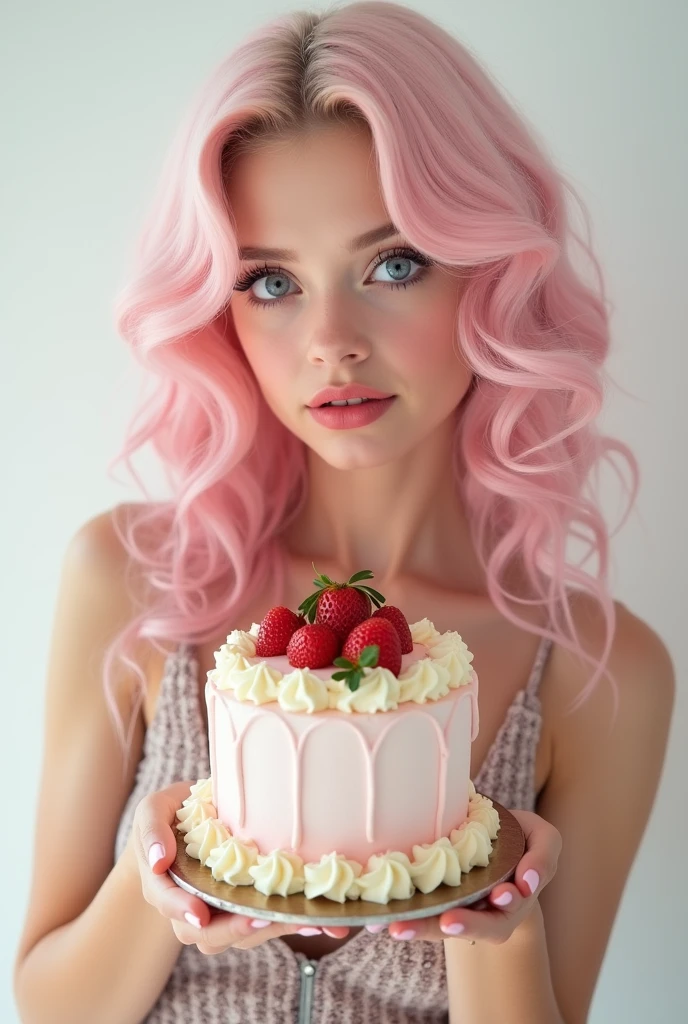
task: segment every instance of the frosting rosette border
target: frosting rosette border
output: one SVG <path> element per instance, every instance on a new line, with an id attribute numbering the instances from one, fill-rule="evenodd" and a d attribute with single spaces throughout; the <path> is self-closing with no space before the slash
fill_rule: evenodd
<path id="1" fill-rule="evenodd" d="M 237 630 L 230 632 L 225 643 L 214 653 L 215 668 L 208 671 L 207 678 L 218 690 L 231 691 L 235 699 L 260 704 L 276 702 L 287 712 L 311 714 L 330 709 L 350 713 L 371 713 L 396 709 L 400 703 L 413 702 L 421 704 L 442 699 L 452 690 L 473 683 L 477 678 L 471 663 L 474 657 L 458 632 L 449 630 L 441 634 L 428 618 L 409 624 L 413 643 L 426 646 L 427 654 L 408 665 L 396 676 L 384 667 L 366 667 L 359 687 L 354 693 L 343 680 L 323 679 L 308 668 L 296 668 L 284 674 L 265 659 L 256 662 L 256 641 L 260 624 L 254 623 L 249 631 Z"/>
<path id="2" fill-rule="evenodd" d="M 340 903 L 361 898 L 384 905 L 395 899 L 409 899 L 417 889 L 427 895 L 441 884 L 459 886 L 462 876 L 476 866 L 487 866 L 500 826 L 499 815 L 491 800 L 477 792 L 469 780 L 469 805 L 466 819 L 449 834 L 429 844 L 413 845 L 413 859 L 398 850 L 372 855 L 365 866 L 334 851 L 323 855 L 318 863 L 305 862 L 292 850 L 274 850 L 264 856 L 251 839 L 234 837 L 216 815 L 216 809 L 212 803 L 212 786 L 209 778 L 198 780 L 176 814 L 178 831 L 183 833 L 187 854 L 208 867 L 214 878 L 232 885 L 252 885 L 264 895 L 290 895 L 303 892 L 308 899 L 321 896 Z"/>

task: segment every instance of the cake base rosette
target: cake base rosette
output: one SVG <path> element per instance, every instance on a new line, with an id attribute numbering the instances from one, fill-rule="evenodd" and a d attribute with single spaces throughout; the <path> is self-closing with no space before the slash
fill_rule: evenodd
<path id="1" fill-rule="evenodd" d="M 168 873 L 178 885 L 218 909 L 284 923 L 358 926 L 433 916 L 460 905 L 468 905 L 485 897 L 495 885 L 510 878 L 525 849 L 525 838 L 517 819 L 504 807 L 477 794 L 472 786 L 468 817 L 457 830 L 435 843 L 415 848 L 413 860 L 400 853 L 370 859 L 366 867 L 333 854 L 322 858 L 321 865 L 305 865 L 293 852 L 276 851 L 284 860 L 275 861 L 275 853 L 263 857 L 249 840 L 235 840 L 215 815 L 215 807 L 206 799 L 208 780 L 199 780 L 177 815 L 177 856 Z M 480 860 L 461 872 L 456 867 L 457 858 L 449 850 L 462 845 L 465 864 L 468 847 Z M 274 887 L 276 877 L 284 894 L 260 892 L 261 878 Z M 488 841 L 490 854 L 486 857 L 484 844 L 473 840 L 489 830 L 497 837 Z M 459 884 L 435 883 L 440 873 L 449 881 L 459 878 Z M 468 840 L 457 833 L 467 828 L 477 834 Z M 381 894 L 392 892 L 390 900 L 382 902 Z M 376 873 L 384 876 L 381 890 Z M 342 872 L 342 862 L 353 867 Z M 223 880 L 223 876 L 235 879 L 233 884 Z"/>

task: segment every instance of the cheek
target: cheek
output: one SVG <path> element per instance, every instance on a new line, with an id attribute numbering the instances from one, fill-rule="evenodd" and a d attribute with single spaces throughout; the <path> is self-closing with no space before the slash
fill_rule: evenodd
<path id="1" fill-rule="evenodd" d="M 408 381 L 414 381 L 422 388 L 424 383 L 435 395 L 442 394 L 459 398 L 464 392 L 473 374 L 462 357 L 456 331 L 456 305 L 445 302 L 426 307 L 422 317 L 414 317 L 411 323 L 407 320 L 402 331 L 396 335 L 394 364 Z"/>
<path id="2" fill-rule="evenodd" d="M 251 318 L 251 314 L 237 308 L 232 314 L 234 326 L 238 341 L 263 393 L 272 405 L 273 395 L 278 402 L 280 396 L 287 397 L 286 390 L 287 382 L 295 379 L 294 367 L 290 359 L 291 348 L 282 335 L 278 340 L 268 332 L 262 332 L 257 321 Z"/>

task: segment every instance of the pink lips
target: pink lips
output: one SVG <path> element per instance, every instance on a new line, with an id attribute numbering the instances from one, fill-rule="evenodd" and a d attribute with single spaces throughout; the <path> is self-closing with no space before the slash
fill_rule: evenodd
<path id="1" fill-rule="evenodd" d="M 394 403 L 396 396 L 392 396 L 384 399 L 373 399 L 359 404 L 348 406 L 339 406 L 309 407 L 309 412 L 318 423 L 332 429 L 346 429 L 364 426 L 373 422 L 383 415 Z"/>
<path id="2" fill-rule="evenodd" d="M 317 407 L 329 402 L 358 398 L 383 399 L 394 397 L 391 393 L 381 391 L 360 383 L 352 382 L 342 385 L 332 385 L 325 388 L 316 393 L 307 405 L 311 407 Z"/>

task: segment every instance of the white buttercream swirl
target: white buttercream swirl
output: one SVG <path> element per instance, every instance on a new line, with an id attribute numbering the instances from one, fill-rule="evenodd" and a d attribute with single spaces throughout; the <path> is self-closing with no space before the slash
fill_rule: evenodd
<path id="1" fill-rule="evenodd" d="M 215 878 L 226 882 L 232 885 L 250 885 L 255 881 L 248 870 L 257 864 L 258 850 L 253 841 L 242 841 L 230 835 L 227 839 L 210 852 L 205 863 L 210 869 Z"/>
<path id="2" fill-rule="evenodd" d="M 476 821 L 467 821 L 450 833 L 450 841 L 457 854 L 461 870 L 465 873 L 475 866 L 487 866 L 489 862 L 489 857 L 492 849 L 492 845 L 487 831 L 483 825 Z"/>
<path id="3" fill-rule="evenodd" d="M 431 621 L 426 617 L 409 625 L 413 643 L 418 643 L 430 648 L 438 641 L 442 634 L 437 630 Z"/>
<path id="4" fill-rule="evenodd" d="M 202 861 L 206 860 L 213 849 L 227 840 L 231 835 L 222 822 L 213 817 L 205 820 L 185 833 L 184 840 L 189 856 Z"/>
<path id="5" fill-rule="evenodd" d="M 192 798 L 190 802 L 183 805 L 176 813 L 179 824 L 177 826 L 179 831 L 186 833 L 204 821 L 216 817 L 216 810 L 213 804 L 207 801 Z"/>
<path id="6" fill-rule="evenodd" d="M 460 884 L 462 872 L 458 854 L 447 837 L 442 837 L 431 844 L 413 845 L 413 852 L 414 861 L 411 868 L 411 877 L 415 885 L 425 894 L 431 892 L 441 884 L 456 886 Z"/>
<path id="7" fill-rule="evenodd" d="M 357 899 L 360 892 L 356 880 L 362 869 L 359 863 L 348 859 L 343 855 L 333 852 L 322 856 L 320 862 L 316 864 L 308 863 L 304 865 L 305 882 L 304 891 L 306 897 L 310 899 L 320 896 L 342 903 L 349 899 Z"/>
<path id="8" fill-rule="evenodd" d="M 239 629 L 234 629 L 227 635 L 226 643 L 214 652 L 215 668 L 208 673 L 208 677 L 220 689 L 233 689 L 234 685 L 231 675 L 235 668 L 244 671 L 250 667 L 249 658 L 254 658 L 256 654 L 256 644 L 257 634 Z"/>
<path id="9" fill-rule="evenodd" d="M 407 855 L 397 850 L 369 857 L 366 870 L 358 880 L 360 895 L 363 900 L 379 903 L 386 903 L 393 899 L 409 899 L 415 891 L 411 875 L 413 867 Z"/>
<path id="10" fill-rule="evenodd" d="M 431 649 L 433 663 L 441 665 L 449 670 L 451 677 L 451 686 L 458 686 L 463 685 L 471 680 L 473 671 L 471 665 L 473 655 L 457 631 L 445 631 Z"/>
<path id="11" fill-rule="evenodd" d="M 437 700 L 443 697 L 449 692 L 451 678 L 449 669 L 427 657 L 414 663 L 399 676 L 400 690 L 400 702 L 411 701 L 418 703 L 424 703 L 430 700 Z"/>
<path id="12" fill-rule="evenodd" d="M 223 644 L 214 654 L 216 667 L 208 672 L 207 678 L 221 690 L 234 690 L 236 681 L 234 672 L 252 672 L 253 666 L 241 652 L 232 651 L 228 644 Z"/>
<path id="13" fill-rule="evenodd" d="M 277 894 L 283 896 L 303 892 L 305 884 L 304 863 L 298 855 L 290 851 L 278 850 L 265 856 L 258 854 L 257 865 L 249 868 L 249 873 L 253 879 L 255 888 L 265 895 Z"/>
<path id="14" fill-rule="evenodd" d="M 239 700 L 249 700 L 257 705 L 274 701 L 278 699 L 279 685 L 283 677 L 280 672 L 269 667 L 266 661 L 262 661 L 256 665 L 250 665 L 246 662 L 246 668 L 242 669 L 237 665 L 232 673 L 232 687 L 235 697 Z"/>
<path id="15" fill-rule="evenodd" d="M 397 709 L 400 697 L 400 681 L 389 669 L 382 667 L 367 668 L 363 670 L 364 674 L 357 690 L 352 691 L 345 680 L 341 691 L 330 691 L 330 706 L 342 712 L 370 713 Z"/>
<path id="16" fill-rule="evenodd" d="M 206 802 L 212 804 L 212 781 L 210 777 L 206 779 L 202 779 L 191 785 L 190 790 L 190 795 L 183 802 L 183 806 L 187 806 L 198 801 Z"/>
<path id="17" fill-rule="evenodd" d="M 235 629 L 227 637 L 227 645 L 230 649 L 232 653 L 242 654 L 245 658 L 254 658 L 256 655 L 256 637 L 251 632 Z"/>
<path id="18" fill-rule="evenodd" d="M 216 815 L 216 808 L 205 798 L 211 791 L 211 778 L 200 780 L 191 787 L 191 794 L 177 812 L 178 830 L 184 833 L 188 852 L 211 870 L 214 877 L 233 885 L 252 885 L 265 895 L 289 895 L 303 890 L 307 898 L 322 896 L 342 903 L 349 899 L 362 899 L 383 904 L 395 899 L 409 899 L 417 888 L 427 894 L 441 884 L 458 886 L 462 875 L 476 866 L 487 866 L 495 838 L 500 826 L 498 813 L 490 799 L 477 793 L 472 780 L 468 782 L 469 806 L 466 820 L 447 837 L 441 837 L 433 843 L 413 846 L 413 862 L 403 852 L 393 851 L 371 856 L 364 870 L 361 864 L 333 851 L 322 856 L 319 863 L 304 863 L 294 851 L 276 850 L 268 855 L 261 855 L 252 839 L 240 840 L 232 836 Z"/>
<path id="19" fill-rule="evenodd" d="M 485 828 L 489 838 L 492 841 L 496 839 L 500 826 L 499 815 L 493 805 L 492 801 L 485 797 L 481 796 L 472 800 L 469 810 L 469 821 L 475 822 L 481 824 Z"/>
<path id="20" fill-rule="evenodd" d="M 283 709 L 290 712 L 302 712 L 311 713 L 327 709 L 330 705 L 330 694 L 327 683 L 308 669 L 297 669 L 283 677 L 278 689 L 278 702 Z"/>

